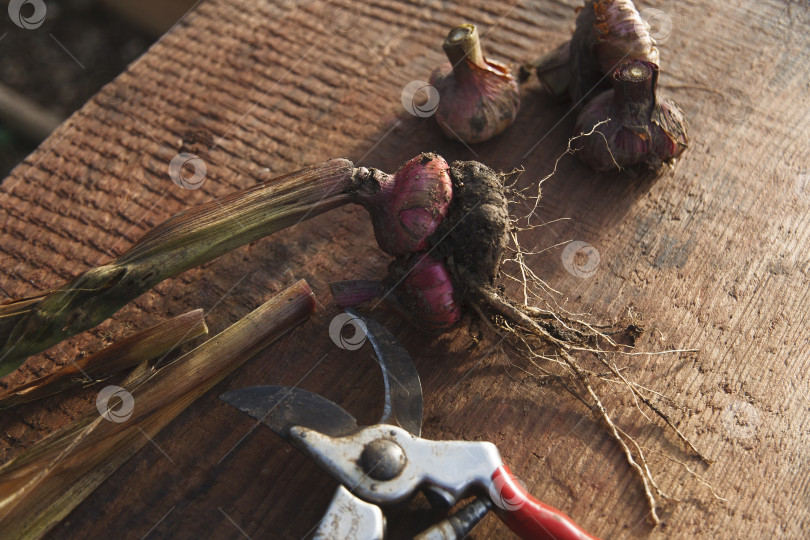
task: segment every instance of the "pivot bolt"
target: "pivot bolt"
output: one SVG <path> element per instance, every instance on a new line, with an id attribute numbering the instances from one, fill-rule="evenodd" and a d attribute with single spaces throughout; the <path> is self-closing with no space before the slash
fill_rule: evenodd
<path id="1" fill-rule="evenodd" d="M 405 454 L 401 447 L 396 443 L 389 439 L 380 438 L 373 441 L 365 446 L 360 458 L 360 463 L 364 471 L 372 478 L 378 480 L 389 480 L 396 477 L 403 469 L 407 461 Z"/>

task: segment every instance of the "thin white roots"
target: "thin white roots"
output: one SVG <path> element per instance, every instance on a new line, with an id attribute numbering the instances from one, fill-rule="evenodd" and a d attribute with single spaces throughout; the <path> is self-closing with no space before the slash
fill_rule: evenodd
<path id="1" fill-rule="evenodd" d="M 654 525 L 661 523 L 657 512 L 658 498 L 674 500 L 661 491 L 652 474 L 643 451 L 637 442 L 614 422 L 591 383 L 592 378 L 607 379 L 603 376 L 582 368 L 576 360 L 564 349 L 557 349 L 554 357 L 536 353 L 536 347 L 529 343 L 527 333 L 519 331 L 507 324 L 502 323 L 504 330 L 518 341 L 523 347 L 523 354 L 540 373 L 543 379 L 551 379 L 557 382 L 576 399 L 582 403 L 606 426 L 611 437 L 618 443 L 630 467 L 641 481 L 649 509 L 649 516 Z M 573 375 L 587 393 L 585 394 L 572 383 L 569 377 L 553 373 L 536 360 L 554 363 L 564 367 L 568 375 Z"/>
<path id="2" fill-rule="evenodd" d="M 659 524 L 658 499 L 678 501 L 662 492 L 654 477 L 644 451 L 637 441 L 614 422 L 594 384 L 598 380 L 628 390 L 636 409 L 651 423 L 653 418 L 645 412 L 644 407 L 659 417 L 686 447 L 707 464 L 711 464 L 659 405 L 662 401 L 673 402 L 660 393 L 629 380 L 615 361 L 615 355 L 627 356 L 693 353 L 695 349 L 677 349 L 649 353 L 635 351 L 632 345 L 620 344 L 613 338 L 619 335 L 634 338 L 642 331 L 638 315 L 630 309 L 623 325 L 615 322 L 596 324 L 585 321 L 588 314 L 573 314 L 558 304 L 555 297 L 561 295 L 533 272 L 526 259 L 564 244 L 533 251 L 524 250 L 519 243 L 519 232 L 555 223 L 531 223 L 538 210 L 542 184 L 556 173 L 560 160 L 566 155 L 577 151 L 571 144 L 578 138 L 600 133 L 597 129 L 604 121 L 595 125 L 590 132 L 578 135 L 569 140 L 567 149 L 556 159 L 552 172 L 539 181 L 536 193 L 529 197 L 525 193 L 530 188 L 515 189 L 516 180 L 505 184 L 512 197 L 511 204 L 524 204 L 528 199 L 530 208 L 528 213 L 511 221 L 509 256 L 503 262 L 507 270 L 502 269 L 501 276 L 520 285 L 522 296 L 522 303 L 513 303 L 491 288 L 483 287 L 478 290 L 479 301 L 473 306 L 483 320 L 520 353 L 520 358 L 530 364 L 525 368 L 509 358 L 512 366 L 534 377 L 540 382 L 553 381 L 558 383 L 577 400 L 584 404 L 605 427 L 624 453 L 627 462 L 641 482 L 649 510 L 649 517 L 653 524 Z M 683 463 L 666 456 L 684 467 L 700 482 L 708 486 L 715 498 L 722 500 L 708 483 Z M 584 368 L 580 360 L 595 358 L 593 365 L 605 368 L 605 372 Z"/>
<path id="3" fill-rule="evenodd" d="M 651 452 L 660 455 L 666 459 L 679 465 L 683 468 L 694 478 L 701 484 L 708 488 L 714 499 L 720 502 L 728 502 L 728 499 L 720 495 L 707 480 L 696 472 L 687 464 L 663 452 L 654 449 L 649 451 Z"/>
<path id="4" fill-rule="evenodd" d="M 515 220 L 516 223 L 525 219 L 526 223 L 523 229 L 535 227 L 531 225 L 531 218 L 536 215 L 541 197 L 542 191 L 542 185 L 556 174 L 560 162 L 567 154 L 573 154 L 579 150 L 578 148 L 573 148 L 572 143 L 579 139 L 597 134 L 602 137 L 607 145 L 607 140 L 604 134 L 600 131 L 597 128 L 612 121 L 608 118 L 595 124 L 588 133 L 581 133 L 569 139 L 566 150 L 556 158 L 552 171 L 537 182 L 537 190 L 535 194 L 528 197 L 523 194 L 529 187 L 516 191 L 513 187 L 517 179 L 510 185 L 505 185 L 506 188 L 516 194 L 518 198 L 524 198 L 533 200 L 533 205 L 530 211 L 525 215 Z M 608 146 L 608 152 L 612 160 L 618 169 L 622 169 L 616 161 Z"/>

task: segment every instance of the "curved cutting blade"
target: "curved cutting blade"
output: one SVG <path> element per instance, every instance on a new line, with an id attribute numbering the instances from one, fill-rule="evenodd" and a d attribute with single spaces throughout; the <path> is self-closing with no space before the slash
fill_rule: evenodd
<path id="1" fill-rule="evenodd" d="M 332 401 L 302 389 L 282 386 L 255 386 L 225 392 L 219 398 L 266 425 L 279 435 L 290 441 L 289 431 L 292 426 L 303 426 L 332 437 L 341 437 L 355 433 L 359 429 L 354 417 Z"/>
<path id="2" fill-rule="evenodd" d="M 384 410 L 380 422 L 399 426 L 417 436 L 421 434 L 423 403 L 421 383 L 415 366 L 408 352 L 400 345 L 392 334 L 378 322 L 362 315 L 347 307 L 346 312 L 364 323 L 366 334 L 375 351 L 382 370 L 385 388 Z"/>

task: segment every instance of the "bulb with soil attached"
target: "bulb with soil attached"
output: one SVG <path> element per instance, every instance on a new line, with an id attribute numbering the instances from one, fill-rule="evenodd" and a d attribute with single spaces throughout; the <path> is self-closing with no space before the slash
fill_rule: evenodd
<path id="1" fill-rule="evenodd" d="M 429 247 L 428 241 L 446 215 L 452 198 L 452 186 L 447 162 L 440 156 L 432 153 L 423 153 L 410 160 L 396 174 L 387 174 L 376 169 L 359 169 L 367 178 L 363 184 L 374 186 L 373 191 L 362 191 L 357 194 L 357 202 L 366 208 L 371 217 L 378 246 L 387 253 L 397 256 L 424 250 Z"/>

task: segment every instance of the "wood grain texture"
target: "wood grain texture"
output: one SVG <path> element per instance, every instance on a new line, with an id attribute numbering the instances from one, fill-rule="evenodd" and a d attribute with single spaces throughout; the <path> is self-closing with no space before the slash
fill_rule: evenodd
<path id="1" fill-rule="evenodd" d="M 810 375 L 809 223 L 810 197 L 810 75 L 807 1 L 648 2 L 670 16 L 673 30 L 661 47 L 661 82 L 681 105 L 690 123 L 692 145 L 678 165 L 657 179 L 591 172 L 570 156 L 563 159 L 556 175 L 545 184 L 540 216 L 546 221 L 569 218 L 523 235 L 525 246 L 542 248 L 578 239 L 597 247 L 601 261 L 594 276 L 582 280 L 565 272 L 559 247 L 532 258 L 533 269 L 559 291 L 566 306 L 604 320 L 638 309 L 652 330 L 640 345 L 645 350 L 700 348 L 699 354 L 628 357 L 625 375 L 674 399 L 677 423 L 715 463 L 706 467 L 682 452 L 671 434 L 637 414 L 630 397 L 616 388 L 606 407 L 647 449 L 667 451 L 709 480 L 729 502 L 718 503 L 678 465 L 653 452 L 650 457 L 662 489 L 683 501 L 665 507 L 662 527 L 651 529 L 638 482 L 601 426 L 559 388 L 539 385 L 489 341 L 475 345 L 476 323 L 439 338 L 428 338 L 391 315 L 379 315 L 413 354 L 424 384 L 426 437 L 493 441 L 531 492 L 602 537 L 799 537 L 810 525 Z M 0 188 L 0 294 L 16 297 L 43 291 L 120 254 L 151 227 L 184 208 L 332 156 L 391 171 L 420 151 L 435 150 L 448 159 L 476 159 L 504 171 L 523 165 L 522 186 L 548 175 L 575 122 L 566 105 L 550 101 L 529 84 L 516 125 L 495 140 L 472 148 L 444 139 L 432 120 L 408 115 L 400 102 L 401 90 L 411 80 L 424 80 L 443 59 L 440 44 L 450 26 L 466 20 L 480 26 L 485 54 L 514 64 L 540 55 L 568 37 L 578 2 L 467 3 L 372 0 L 359 8 L 347 2 L 262 2 L 205 0 L 131 67 L 69 119 L 7 178 Z M 58 539 L 121 534 L 134 538 L 302 538 L 312 529 L 328 503 L 334 483 L 294 450 L 215 398 L 223 390 L 257 383 L 296 384 L 339 402 L 364 422 L 374 422 L 382 406 L 381 378 L 368 350 L 342 351 L 328 338 L 328 323 L 336 313 L 326 282 L 383 275 L 388 258 L 376 248 L 364 211 L 345 207 L 296 226 L 286 235 L 263 239 L 162 284 L 101 325 L 34 358 L 1 384 L 37 377 L 128 332 L 194 308 L 205 308 L 212 333 L 216 333 L 298 278 L 307 278 L 321 303 L 319 313 L 197 401 L 113 475 L 50 535 Z M 2 414 L 0 457 L 5 461 L 94 405 L 95 387 Z M 170 160 L 181 151 L 203 158 L 208 174 L 200 190 L 181 190 L 167 175 Z M 394 537 L 412 535 L 436 517 L 420 497 L 407 508 L 391 511 L 390 527 Z M 510 538 L 508 531 L 491 515 L 474 531 L 475 538 Z"/>

